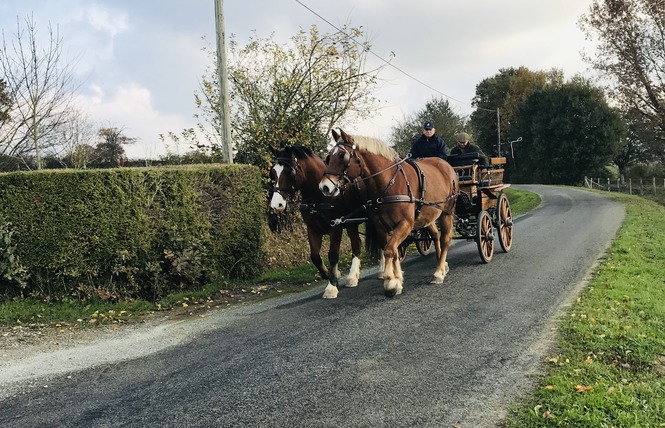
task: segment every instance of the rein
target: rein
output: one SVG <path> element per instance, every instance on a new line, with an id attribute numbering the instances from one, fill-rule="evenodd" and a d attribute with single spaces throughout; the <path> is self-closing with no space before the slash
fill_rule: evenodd
<path id="1" fill-rule="evenodd" d="M 349 185 L 354 183 L 358 186 L 357 181 L 364 182 L 369 179 L 377 176 L 393 168 L 397 168 L 394 174 L 383 192 L 383 195 L 373 200 L 368 200 L 361 208 L 372 207 L 377 210 L 381 204 L 398 203 L 413 203 L 419 205 L 416 209 L 416 218 L 420 210 L 421 206 L 430 206 L 440 210 L 447 215 L 451 215 L 452 211 L 441 206 L 447 204 L 452 201 L 457 199 L 459 193 L 456 188 L 453 180 L 453 193 L 448 197 L 440 201 L 428 201 L 424 199 L 425 187 L 425 180 L 424 175 L 420 169 L 414 161 L 409 161 L 412 155 L 409 153 L 406 157 L 378 171 L 363 177 L 359 176 L 351 180 L 347 175 L 348 163 L 340 178 L 344 178 L 347 183 L 339 187 L 345 188 Z M 404 162 L 411 164 L 418 174 L 421 187 L 421 197 L 417 198 L 413 196 L 410 183 L 402 166 Z M 408 195 L 386 195 L 389 189 L 394 185 L 396 178 L 399 173 L 404 177 L 408 191 Z M 349 159 L 354 158 L 361 164 L 360 159 L 355 151 L 355 146 L 345 142 L 341 142 L 336 145 L 342 148 L 345 152 L 349 154 Z M 345 146 L 349 146 L 352 149 L 350 154 Z"/>

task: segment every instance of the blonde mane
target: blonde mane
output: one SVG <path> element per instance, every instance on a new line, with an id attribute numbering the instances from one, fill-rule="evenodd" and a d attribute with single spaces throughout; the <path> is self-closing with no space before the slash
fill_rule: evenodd
<path id="1" fill-rule="evenodd" d="M 366 151 L 386 158 L 392 161 L 400 157 L 398 153 L 391 147 L 386 144 L 382 141 L 376 138 L 364 136 L 359 136 L 353 135 L 352 137 L 354 141 L 358 148 Z"/>

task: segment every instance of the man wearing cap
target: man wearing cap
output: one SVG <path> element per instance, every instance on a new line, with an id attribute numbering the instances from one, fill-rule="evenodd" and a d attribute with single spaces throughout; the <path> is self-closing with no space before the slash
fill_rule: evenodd
<path id="1" fill-rule="evenodd" d="M 431 121 L 426 121 L 423 126 L 422 135 L 414 141 L 409 152 L 412 158 L 435 157 L 439 157 L 445 160 L 447 157 L 447 148 L 445 143 L 442 138 L 438 137 Z"/>
<path id="2" fill-rule="evenodd" d="M 479 146 L 474 144 L 470 143 L 468 133 L 463 132 L 456 134 L 457 146 L 452 148 L 450 155 L 456 155 L 468 153 L 479 153 L 480 165 L 483 166 L 488 166 L 488 160 L 486 156 L 482 151 Z"/>

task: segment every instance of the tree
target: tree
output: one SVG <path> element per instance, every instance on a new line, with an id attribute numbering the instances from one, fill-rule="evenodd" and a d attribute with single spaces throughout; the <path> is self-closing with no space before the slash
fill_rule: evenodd
<path id="1" fill-rule="evenodd" d="M 10 120 L 9 110 L 10 110 L 12 104 L 11 100 L 10 95 L 7 91 L 7 87 L 6 83 L 4 79 L 0 78 L 0 129 L 4 124 L 4 123 Z"/>
<path id="2" fill-rule="evenodd" d="M 93 161 L 90 163 L 98 167 L 116 167 L 121 166 L 126 163 L 127 159 L 125 155 L 125 151 L 123 145 L 135 143 L 136 139 L 127 137 L 123 134 L 123 130 L 113 127 L 106 127 L 99 130 L 97 135 L 103 139 L 96 146 L 93 155 Z"/>
<path id="3" fill-rule="evenodd" d="M 56 147 L 60 149 L 60 153 L 53 153 L 53 156 L 59 158 L 66 167 L 81 169 L 86 168 L 88 163 L 93 159 L 94 152 L 90 144 L 95 136 L 98 135 L 95 131 L 93 122 L 81 111 L 74 109 L 69 112 L 68 120 L 57 129 L 58 143 Z"/>
<path id="4" fill-rule="evenodd" d="M 625 177 L 626 171 L 628 167 L 647 162 L 651 158 L 649 148 L 640 140 L 638 131 L 634 123 L 627 121 L 627 138 L 613 158 L 613 163 L 618 167 L 620 177 Z"/>
<path id="5" fill-rule="evenodd" d="M 662 0 L 594 0 L 588 12 L 580 18 L 580 26 L 589 38 L 598 42 L 594 57 L 586 57 L 587 61 L 606 78 L 610 80 L 610 97 L 615 100 L 626 114 L 635 119 L 636 131 L 641 141 L 648 145 L 661 162 L 665 162 L 665 8 Z"/>
<path id="6" fill-rule="evenodd" d="M 242 48 L 232 39 L 230 45 L 228 72 L 229 76 L 235 161 L 266 167 L 271 156 L 269 145 L 299 144 L 308 146 L 315 151 L 326 149 L 331 128 L 356 119 L 366 118 L 376 111 L 377 100 L 372 95 L 382 66 L 368 69 L 366 61 L 370 48 L 369 41 L 356 42 L 364 36 L 362 30 L 345 26 L 341 31 L 330 34 L 321 34 L 315 25 L 307 31 L 302 30 L 290 39 L 290 45 L 282 45 L 275 41 L 273 35 L 267 38 L 254 37 Z M 210 69 L 202 81 L 199 93 L 195 94 L 195 101 L 200 111 L 198 128 L 206 139 L 197 145 L 214 151 L 222 149 L 219 139 L 220 120 L 218 107 L 219 91 L 216 67 Z"/>
<path id="7" fill-rule="evenodd" d="M 576 78 L 561 86 L 548 86 L 533 93 L 518 109 L 512 132 L 523 137 L 522 142 L 515 147 L 515 154 L 517 170 L 515 179 L 522 182 L 535 182 L 547 184 L 579 184 L 585 175 L 590 175 L 610 164 L 618 150 L 625 134 L 625 126 L 621 115 L 607 104 L 603 91 L 580 78 Z"/>
<path id="8" fill-rule="evenodd" d="M 392 127 L 390 139 L 395 149 L 402 155 L 406 155 L 410 149 L 412 143 L 421 133 L 424 121 L 432 121 L 436 129 L 436 133 L 450 146 L 454 139 L 454 135 L 465 130 L 465 118 L 453 112 L 447 99 L 439 97 L 440 98 L 434 98 L 427 102 L 423 108 L 396 125 Z"/>
<path id="9" fill-rule="evenodd" d="M 561 70 L 553 69 L 549 71 L 532 71 L 525 67 L 500 69 L 498 74 L 483 80 L 476 86 L 476 93 L 472 103 L 476 109 L 471 115 L 471 125 L 476 132 L 474 141 L 488 154 L 497 152 L 497 107 L 499 110 L 500 124 L 500 138 L 502 143 L 506 143 L 512 127 L 517 109 L 532 93 L 549 85 L 561 85 L 563 81 L 563 74 Z"/>
<path id="10" fill-rule="evenodd" d="M 62 52 L 62 40 L 52 27 L 48 26 L 49 38 L 47 46 L 40 51 L 36 25 L 33 18 L 29 17 L 25 21 L 24 29 L 17 17 L 17 28 L 13 42 L 9 44 L 3 35 L 2 45 L 0 53 L 0 72 L 4 77 L 9 90 L 11 105 L 8 113 L 12 120 L 0 127 L 0 153 L 13 157 L 24 159 L 34 155 L 37 169 L 42 167 L 42 151 L 56 141 L 52 134 L 66 119 L 66 114 L 72 102 L 74 90 L 73 77 L 69 65 L 63 63 Z"/>

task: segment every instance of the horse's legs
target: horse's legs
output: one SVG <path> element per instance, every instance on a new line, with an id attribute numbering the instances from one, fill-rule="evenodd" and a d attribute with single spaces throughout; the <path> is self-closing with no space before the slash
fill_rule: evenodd
<path id="1" fill-rule="evenodd" d="M 328 259 L 330 264 L 329 275 L 329 281 L 324 291 L 323 298 L 336 298 L 338 294 L 338 282 L 340 274 L 338 265 L 339 261 L 339 250 L 341 243 L 342 233 L 343 229 L 340 227 L 335 227 L 330 230 L 329 236 L 330 238 L 330 243 L 328 255 Z"/>
<path id="2" fill-rule="evenodd" d="M 309 226 L 307 226 L 307 231 L 308 239 L 310 250 L 310 257 L 312 262 L 319 272 L 323 279 L 328 279 L 328 269 L 323 263 L 320 253 L 322 245 L 323 234 L 320 232 Z"/>
<path id="3" fill-rule="evenodd" d="M 347 234 L 349 237 L 351 243 L 352 255 L 352 261 L 348 276 L 347 275 L 346 287 L 357 287 L 360 275 L 360 267 L 361 263 L 360 259 L 361 251 L 361 242 L 358 230 L 358 225 L 352 225 L 347 228 Z"/>
<path id="4" fill-rule="evenodd" d="M 437 257 L 439 257 L 441 253 L 440 231 L 439 230 L 436 222 L 432 222 L 434 223 L 429 224 L 426 228 L 429 232 L 434 244 L 436 252 Z"/>
<path id="5" fill-rule="evenodd" d="M 377 278 L 379 279 L 383 279 L 384 277 L 385 265 L 386 265 L 385 254 L 384 250 L 381 250 L 380 253 L 379 263 L 378 270 Z"/>
<path id="6" fill-rule="evenodd" d="M 441 237 L 440 242 L 442 250 L 438 258 L 437 268 L 431 281 L 434 284 L 442 284 L 449 269 L 447 261 L 447 255 L 453 235 L 453 215 L 449 214 L 443 214 L 440 219 L 441 231 Z"/>
<path id="7" fill-rule="evenodd" d="M 413 225 L 405 221 L 401 221 L 391 232 L 387 237 L 386 244 L 384 247 L 385 265 L 383 278 L 384 282 L 384 292 L 387 297 L 392 297 L 403 292 L 403 275 L 399 261 L 398 248 L 399 244 L 404 241 L 410 232 Z"/>

